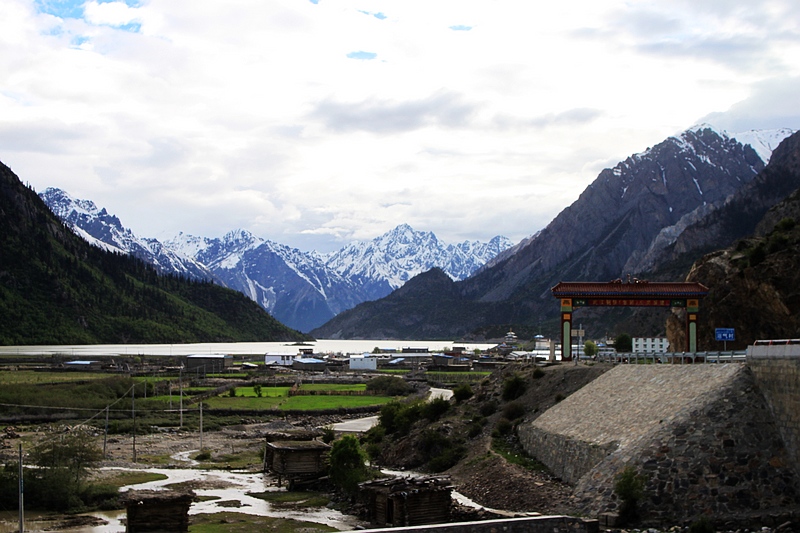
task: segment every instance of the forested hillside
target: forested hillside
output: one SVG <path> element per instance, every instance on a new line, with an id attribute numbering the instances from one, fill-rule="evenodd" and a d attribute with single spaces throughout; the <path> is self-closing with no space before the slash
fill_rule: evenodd
<path id="1" fill-rule="evenodd" d="M 300 340 L 303 335 L 281 324 L 240 293 L 205 282 L 191 282 L 182 278 L 159 276 L 152 267 L 130 256 L 110 253 L 88 244 L 68 230 L 51 212 L 33 190 L 26 187 L 8 167 L 0 163 L 0 318 L 0 345 L 123 343 L 168 343 Z"/>

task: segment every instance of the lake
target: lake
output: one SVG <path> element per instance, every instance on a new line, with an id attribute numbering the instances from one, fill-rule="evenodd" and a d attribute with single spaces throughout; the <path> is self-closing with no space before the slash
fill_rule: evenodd
<path id="1" fill-rule="evenodd" d="M 406 341 L 390 340 L 317 340 L 308 342 L 303 347 L 289 342 L 248 342 L 226 343 L 170 344 L 128 344 L 82 345 L 20 346 L 0 346 L 0 355 L 57 355 L 74 357 L 80 359 L 99 356 L 127 356 L 134 355 L 179 356 L 202 354 L 256 355 L 261 356 L 268 352 L 287 352 L 296 353 L 301 348 L 313 348 L 315 353 L 332 354 L 358 354 L 371 351 L 376 347 L 401 351 L 403 347 L 426 348 L 432 352 L 438 352 L 454 346 L 464 347 L 468 352 L 476 349 L 485 350 L 497 345 L 493 343 L 468 343 L 453 341 L 412 340 Z"/>

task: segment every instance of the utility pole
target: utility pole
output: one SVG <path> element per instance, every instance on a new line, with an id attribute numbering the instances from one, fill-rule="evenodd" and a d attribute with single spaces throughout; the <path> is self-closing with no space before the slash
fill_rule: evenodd
<path id="1" fill-rule="evenodd" d="M 19 517 L 19 533 L 24 533 L 24 505 L 23 501 L 24 495 L 23 470 L 23 459 L 22 444 L 19 442 L 19 470 L 18 474 L 19 478 L 18 483 Z"/>
<path id="2" fill-rule="evenodd" d="M 132 413 L 133 429 L 132 452 L 132 462 L 136 464 L 136 426 L 135 403 L 135 385 L 131 388 L 132 402 Z"/>
<path id="3" fill-rule="evenodd" d="M 202 453 L 203 447 L 203 404 L 202 399 L 199 403 L 199 413 L 200 435 L 200 449 Z"/>
<path id="4" fill-rule="evenodd" d="M 103 457 L 107 459 L 107 441 L 108 431 L 109 413 L 109 409 L 108 404 L 106 408 L 105 426 L 104 430 Z"/>

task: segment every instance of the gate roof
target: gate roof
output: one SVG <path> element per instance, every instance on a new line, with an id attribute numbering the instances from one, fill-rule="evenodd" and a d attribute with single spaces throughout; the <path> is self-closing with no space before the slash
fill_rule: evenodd
<path id="1" fill-rule="evenodd" d="M 626 297 L 639 298 L 701 298 L 707 295 L 710 290 L 702 284 L 695 282 L 652 282 L 635 279 L 631 281 L 624 282 L 620 279 L 609 282 L 560 282 L 550 290 L 556 298 Z"/>

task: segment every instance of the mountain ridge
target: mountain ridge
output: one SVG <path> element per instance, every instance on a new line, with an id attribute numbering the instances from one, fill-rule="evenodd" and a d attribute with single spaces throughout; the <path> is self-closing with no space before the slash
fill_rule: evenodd
<path id="1" fill-rule="evenodd" d="M 534 236 L 516 247 L 515 253 L 501 256 L 464 281 L 453 283 L 464 299 L 458 306 L 471 305 L 476 316 L 465 325 L 449 318 L 458 313 L 458 309 L 441 305 L 425 310 L 415 308 L 415 319 L 428 323 L 428 329 L 439 338 L 451 337 L 465 326 L 476 335 L 479 330 L 502 324 L 523 328 L 549 322 L 552 334 L 556 333 L 558 311 L 549 289 L 561 280 L 605 281 L 626 276 L 625 269 L 638 264 L 649 250 L 675 243 L 661 232 L 671 226 L 676 232 L 691 225 L 692 220 L 723 205 L 743 185 L 753 180 L 764 167 L 764 162 L 752 147 L 706 125 L 699 125 L 632 156 L 601 172 L 572 205 L 568 206 L 547 226 Z M 337 332 L 349 331 L 365 335 L 349 323 L 347 311 L 329 323 L 312 331 L 313 335 L 324 337 Z M 587 335 L 602 335 L 607 324 L 599 322 L 588 326 Z M 399 312 L 384 313 L 378 304 L 371 309 L 373 314 L 381 314 L 386 322 Z M 430 300 L 430 294 L 419 294 L 419 300 Z M 413 307 L 412 296 L 406 295 L 407 306 Z M 654 245 L 660 236 L 666 243 Z"/>
<path id="2" fill-rule="evenodd" d="M 356 241 L 328 254 L 306 252 L 256 236 L 244 229 L 231 230 L 220 238 L 199 237 L 181 233 L 163 242 L 154 239 L 138 237 L 104 208 L 98 209 L 92 201 L 72 198 L 66 191 L 48 187 L 40 196 L 60 218 L 88 241 L 117 253 L 129 253 L 154 265 L 163 273 L 181 275 L 196 279 L 209 279 L 243 293 L 282 322 L 300 331 L 308 331 L 357 304 L 386 296 L 414 276 L 431 268 L 442 268 L 453 279 L 464 279 L 497 254 L 512 246 L 507 238 L 498 235 L 488 242 L 466 241 L 455 244 L 442 243 L 432 232 L 417 231 L 405 223 L 369 241 Z"/>

